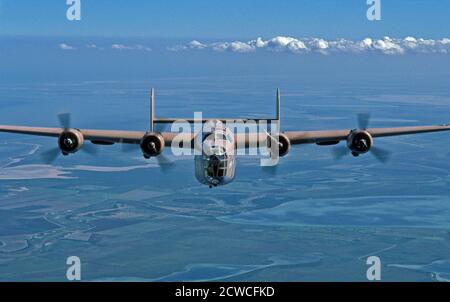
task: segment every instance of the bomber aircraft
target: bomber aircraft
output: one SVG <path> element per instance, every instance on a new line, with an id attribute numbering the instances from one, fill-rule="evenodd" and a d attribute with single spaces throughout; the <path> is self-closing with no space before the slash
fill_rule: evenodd
<path id="1" fill-rule="evenodd" d="M 119 143 L 124 146 L 139 147 L 145 159 L 156 158 L 162 168 L 168 162 L 162 153 L 166 146 L 184 149 L 195 150 L 195 175 L 200 183 L 213 187 L 230 183 L 235 177 L 237 151 L 242 149 L 263 148 L 267 150 L 269 161 L 265 165 L 271 166 L 278 164 L 278 158 L 287 155 L 292 145 L 305 144 L 316 144 L 322 146 L 336 145 L 344 140 L 345 146 L 333 148 L 334 158 L 340 158 L 348 154 L 358 156 L 370 152 L 380 161 L 385 162 L 388 158 L 389 152 L 374 146 L 374 138 L 442 131 L 450 130 L 450 125 L 444 124 L 440 125 L 387 128 L 369 128 L 369 114 L 358 114 L 358 127 L 354 129 L 309 131 L 280 131 L 280 89 L 276 94 L 276 117 L 266 119 L 200 118 L 189 119 L 159 118 L 154 117 L 155 89 L 151 89 L 150 100 L 150 125 L 148 131 L 97 130 L 72 128 L 70 114 L 66 113 L 58 115 L 61 127 L 55 128 L 4 125 L 0 125 L 0 132 L 4 132 L 53 137 L 57 138 L 58 147 L 43 153 L 43 159 L 48 163 L 53 162 L 59 154 L 66 155 L 73 154 L 80 150 L 92 153 L 96 152 L 88 142 L 99 145 L 111 145 Z M 173 124 L 181 122 L 181 124 L 200 125 L 197 130 L 185 132 L 172 131 L 174 127 L 168 132 L 155 130 L 154 124 Z M 252 132 L 240 132 L 234 131 L 227 125 L 250 125 L 250 122 L 265 124 L 271 123 L 270 131 L 259 129 Z"/>

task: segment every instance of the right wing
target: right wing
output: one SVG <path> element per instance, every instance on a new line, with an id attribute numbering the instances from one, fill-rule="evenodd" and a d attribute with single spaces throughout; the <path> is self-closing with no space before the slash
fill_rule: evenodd
<path id="1" fill-rule="evenodd" d="M 336 130 L 314 131 L 301 131 L 283 132 L 289 139 L 292 144 L 312 144 L 310 143 L 322 144 L 333 143 L 346 140 L 352 130 Z M 437 125 L 435 126 L 417 126 L 407 127 L 385 128 L 369 128 L 365 130 L 373 137 L 383 137 L 405 135 L 435 132 L 446 131 L 450 130 L 450 125 Z"/>
<path id="2" fill-rule="evenodd" d="M 353 129 L 344 129 L 340 130 L 305 131 L 294 131 L 280 132 L 287 137 L 292 145 L 301 144 L 308 144 L 331 145 L 339 143 L 341 141 L 345 141 Z M 385 128 L 370 128 L 365 130 L 373 137 L 383 137 L 405 135 L 435 132 L 446 131 L 450 130 L 450 125 L 436 125 L 434 126 L 417 126 L 407 127 Z M 237 148 L 242 148 L 257 147 L 262 143 L 266 143 L 269 133 L 249 133 L 243 134 L 236 134 L 235 137 Z"/>

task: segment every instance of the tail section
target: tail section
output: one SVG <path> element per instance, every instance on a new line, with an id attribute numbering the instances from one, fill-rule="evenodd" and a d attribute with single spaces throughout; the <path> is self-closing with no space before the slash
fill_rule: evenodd
<path id="1" fill-rule="evenodd" d="M 155 118 L 155 103 L 155 90 L 153 87 L 150 92 L 150 108 L 149 112 L 150 116 L 150 124 L 149 131 L 154 133 L 154 124 L 170 124 L 178 120 L 182 120 L 191 123 L 199 122 L 204 123 L 210 120 L 219 120 L 225 123 L 237 123 L 235 122 L 244 123 L 250 120 L 247 118 L 225 118 L 221 117 L 207 118 L 203 118 L 202 120 L 198 120 L 190 118 Z M 276 108 L 275 112 L 276 116 L 273 118 L 262 118 L 250 119 L 256 122 L 265 121 L 270 123 L 275 121 L 277 125 L 277 131 L 280 132 L 281 99 L 280 89 L 276 89 Z"/>
<path id="2" fill-rule="evenodd" d="M 280 127 L 280 120 L 281 102 L 280 90 L 281 89 L 277 88 L 276 95 L 276 113 L 277 129 L 278 132 L 281 132 Z"/>
<path id="3" fill-rule="evenodd" d="M 155 92 L 154 88 L 152 88 L 150 94 L 150 132 L 154 132 L 154 120 L 155 122 L 154 115 L 154 104 Z"/>

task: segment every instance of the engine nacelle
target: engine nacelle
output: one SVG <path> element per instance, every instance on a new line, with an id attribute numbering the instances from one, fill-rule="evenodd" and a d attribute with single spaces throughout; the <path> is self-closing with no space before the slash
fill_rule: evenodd
<path id="1" fill-rule="evenodd" d="M 358 156 L 356 155 L 362 154 L 368 152 L 373 145 L 373 139 L 371 135 L 366 131 L 364 130 L 353 130 L 350 134 L 347 139 L 347 146 L 351 151 L 353 155 Z"/>
<path id="2" fill-rule="evenodd" d="M 288 154 L 290 150 L 291 146 L 291 144 L 289 138 L 284 134 L 280 133 L 279 136 L 278 142 L 279 148 L 279 156 L 282 157 Z"/>
<path id="3" fill-rule="evenodd" d="M 157 156 L 162 152 L 165 146 L 165 142 L 163 137 L 161 134 L 157 133 L 147 133 L 142 139 L 140 145 L 142 151 L 145 158 L 149 158 Z"/>
<path id="4" fill-rule="evenodd" d="M 291 146 L 290 140 L 289 139 L 285 134 L 281 133 L 279 133 L 278 136 L 278 156 L 281 157 L 282 157 L 288 154 L 290 150 Z M 271 148 L 271 144 L 274 139 L 275 141 L 275 137 L 271 137 L 269 140 L 269 137 L 267 141 L 268 145 L 268 148 Z"/>
<path id="5" fill-rule="evenodd" d="M 58 143 L 59 147 L 64 155 L 71 154 L 76 152 L 80 150 L 80 149 L 84 143 L 84 138 L 81 132 L 77 130 L 73 129 L 69 129 L 71 130 L 66 130 L 60 134 L 59 138 L 58 139 Z"/>

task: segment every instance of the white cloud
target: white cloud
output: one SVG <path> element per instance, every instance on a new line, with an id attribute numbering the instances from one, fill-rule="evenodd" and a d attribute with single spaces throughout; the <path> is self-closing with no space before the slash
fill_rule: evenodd
<path id="1" fill-rule="evenodd" d="M 188 48 L 188 46 L 182 45 L 177 45 L 173 46 L 169 46 L 166 48 L 167 50 L 176 52 L 177 51 L 187 50 Z"/>
<path id="2" fill-rule="evenodd" d="M 115 44 L 112 44 L 114 45 L 111 45 L 111 48 L 115 50 L 132 50 L 147 51 L 151 51 L 151 48 L 139 44 L 135 45 Z"/>
<path id="3" fill-rule="evenodd" d="M 121 44 L 114 44 L 110 47 L 113 49 L 124 50 L 129 50 L 132 49 L 128 46 Z"/>
<path id="4" fill-rule="evenodd" d="M 189 48 L 196 49 L 203 49 L 207 47 L 208 46 L 196 40 L 194 40 L 189 43 Z"/>
<path id="5" fill-rule="evenodd" d="M 62 50 L 75 50 L 76 48 L 72 46 L 65 43 L 62 43 L 57 46 Z"/>
<path id="6" fill-rule="evenodd" d="M 410 48 L 412 49 L 417 47 L 417 39 L 416 39 L 413 37 L 407 36 L 409 37 L 407 37 L 403 40 L 405 47 Z"/>
<path id="7" fill-rule="evenodd" d="M 368 49 L 371 47 L 372 47 L 373 41 L 371 38 L 367 38 L 363 39 L 360 43 L 360 44 L 363 48 Z"/>
<path id="8" fill-rule="evenodd" d="M 328 54 L 328 50 L 330 46 L 330 44 L 326 40 L 318 38 L 314 38 L 308 42 L 309 49 L 316 51 L 323 54 Z"/>
<path id="9" fill-rule="evenodd" d="M 208 45 L 202 43 L 196 40 L 194 40 L 185 45 L 179 45 L 168 47 L 167 48 L 168 50 L 173 51 L 178 51 L 192 49 L 204 49 L 208 47 Z"/>
<path id="10" fill-rule="evenodd" d="M 279 51 L 288 50 L 292 52 L 296 53 L 307 50 L 305 43 L 295 38 L 282 36 L 278 36 L 271 39 L 265 43 L 265 42 L 261 40 L 262 44 L 260 45 L 267 45 L 266 47 L 271 50 Z"/>
<path id="11" fill-rule="evenodd" d="M 300 39 L 287 36 L 277 36 L 267 40 L 260 37 L 254 40 L 246 41 L 236 41 L 230 42 L 226 41 L 206 43 L 194 40 L 185 45 L 178 45 L 167 49 L 174 51 L 182 51 L 204 49 L 209 49 L 213 51 L 222 52 L 226 51 L 240 53 L 248 53 L 260 50 L 279 52 L 328 54 L 337 53 L 376 53 L 386 55 L 401 55 L 407 53 L 450 53 L 450 38 L 445 38 L 438 40 L 418 38 L 409 36 L 402 39 L 386 37 L 379 39 L 365 38 L 361 40 L 354 40 L 342 39 L 328 40 L 321 38 L 306 38 Z"/>
<path id="12" fill-rule="evenodd" d="M 391 55 L 396 54 L 403 54 L 404 50 L 401 45 L 397 42 L 388 37 L 384 37 L 384 39 L 382 40 L 376 40 L 373 44 L 373 48 L 385 54 Z"/>
<path id="13" fill-rule="evenodd" d="M 327 49 L 329 46 L 328 42 L 322 39 L 313 39 L 313 40 L 310 44 L 314 47 L 318 49 Z"/>

